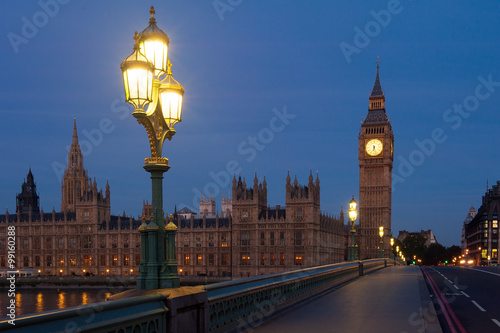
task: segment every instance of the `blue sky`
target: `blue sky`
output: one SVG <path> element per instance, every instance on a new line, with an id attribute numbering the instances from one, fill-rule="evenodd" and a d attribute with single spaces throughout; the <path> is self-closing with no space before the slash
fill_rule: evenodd
<path id="1" fill-rule="evenodd" d="M 1 82 L 0 169 L 0 204 L 15 212 L 15 197 L 31 165 L 44 210 L 60 209 L 60 168 L 67 163 L 67 148 L 71 142 L 73 120 L 76 116 L 86 169 L 101 187 L 110 182 L 112 213 L 140 214 L 143 199 L 150 199 L 150 181 L 142 166 L 150 151 L 145 130 L 131 115 L 131 107 L 124 103 L 120 62 L 132 52 L 134 30 L 142 31 L 148 24 L 150 4 L 155 6 L 158 26 L 169 35 L 173 75 L 185 87 L 183 121 L 176 126 L 177 134 L 164 146 L 163 155 L 169 158 L 171 168 L 164 180 L 164 207 L 170 213 L 175 205 L 195 208 L 200 193 L 215 193 L 218 200 L 231 191 L 226 170 L 237 168 L 250 184 L 255 172 L 268 181 L 268 205 L 285 204 L 284 186 L 287 171 L 305 185 L 310 170 L 320 173 L 322 209 L 336 216 L 354 195 L 358 199 L 359 177 L 357 142 L 362 117 L 367 113 L 368 99 L 375 77 L 377 55 L 380 59 L 380 76 L 395 137 L 394 179 L 392 218 L 393 235 L 400 230 L 432 229 L 443 245 L 459 244 L 462 223 L 471 204 L 478 208 L 488 180 L 491 185 L 500 179 L 499 135 L 500 71 L 498 60 L 500 48 L 500 6 L 497 1 L 373 1 L 335 2 L 219 0 L 164 2 L 51 0 L 21 1 L 3 1 L 0 25 Z M 259 141 L 252 148 L 252 137 Z"/>

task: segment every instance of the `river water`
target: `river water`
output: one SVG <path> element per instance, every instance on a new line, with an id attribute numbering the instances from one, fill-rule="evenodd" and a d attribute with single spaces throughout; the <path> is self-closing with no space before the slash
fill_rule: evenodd
<path id="1" fill-rule="evenodd" d="M 60 309 L 81 305 L 89 304 L 104 301 L 110 296 L 124 290 L 102 287 L 104 288 L 81 288 L 77 289 L 61 288 L 46 288 L 42 289 L 38 288 L 17 290 L 15 298 L 16 308 L 16 317 L 23 315 L 51 310 Z M 8 289 L 4 288 L 0 288 L 0 318 L 5 318 L 7 315 L 7 307 L 10 303 L 10 298 L 8 294 Z"/>

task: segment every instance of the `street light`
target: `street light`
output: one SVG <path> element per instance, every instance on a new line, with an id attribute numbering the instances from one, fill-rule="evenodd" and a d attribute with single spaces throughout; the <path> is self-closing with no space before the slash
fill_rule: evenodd
<path id="1" fill-rule="evenodd" d="M 379 229 L 380 243 L 379 248 L 379 252 L 378 257 L 380 258 L 384 258 L 383 241 L 384 231 L 384 227 L 382 226 L 380 226 Z"/>
<path id="2" fill-rule="evenodd" d="M 355 232 L 354 225 L 355 221 L 357 218 L 357 213 L 356 209 L 357 205 L 353 195 L 352 199 L 349 204 L 349 218 L 351 222 L 351 231 L 350 229 L 351 237 L 351 243 L 349 247 L 348 260 L 350 261 L 357 260 L 357 246 L 355 243 Z"/>
<path id="3" fill-rule="evenodd" d="M 391 248 L 390 257 L 392 259 L 394 259 L 394 238 L 391 238 L 390 241 Z"/>
<path id="4" fill-rule="evenodd" d="M 146 129 L 150 145 L 151 157 L 145 159 L 144 169 L 151 174 L 152 186 L 152 215 L 148 224 L 144 216 L 139 231 L 141 235 L 141 257 L 137 282 L 137 289 L 175 288 L 179 286 L 179 278 L 177 272 L 177 264 L 175 258 L 175 235 L 177 228 L 171 215 L 167 226 L 164 221 L 163 200 L 163 174 L 169 170 L 168 159 L 162 156 L 163 143 L 167 139 L 171 140 L 175 132 L 174 125 L 181 121 L 182 106 L 184 89 L 173 77 L 171 68 L 172 64 L 168 58 L 168 50 L 169 38 L 156 24 L 154 7 L 151 5 L 149 26 L 139 34 L 136 32 L 134 37 L 135 43 L 133 53 L 121 63 L 123 76 L 126 101 L 134 106 L 132 114 Z"/>

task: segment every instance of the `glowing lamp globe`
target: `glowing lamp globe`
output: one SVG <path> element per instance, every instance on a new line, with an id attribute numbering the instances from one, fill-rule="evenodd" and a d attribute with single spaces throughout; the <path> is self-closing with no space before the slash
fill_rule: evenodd
<path id="1" fill-rule="evenodd" d="M 163 75 L 167 73 L 168 51 L 169 38 L 156 24 L 156 20 L 154 17 L 155 11 L 152 5 L 150 11 L 151 17 L 149 21 L 149 26 L 140 33 L 140 39 L 139 43 L 141 51 L 154 66 L 154 75 L 157 80 Z"/>
<path id="2" fill-rule="evenodd" d="M 159 91 L 159 96 L 160 104 L 165 122 L 172 128 L 176 123 L 181 121 L 182 109 L 182 105 L 183 99 L 184 89 L 181 84 L 174 79 L 172 75 L 171 66 L 170 60 L 168 63 L 167 76 L 161 81 Z"/>
<path id="3" fill-rule="evenodd" d="M 153 88 L 152 90 L 153 81 L 154 67 L 140 51 L 139 46 L 137 42 L 138 36 L 136 31 L 134 38 L 136 42 L 134 46 L 134 52 L 121 63 L 121 68 L 123 75 L 124 85 L 126 98 L 126 101 L 134 106 L 136 111 L 143 111 L 145 106 L 152 101 L 152 96 Z"/>

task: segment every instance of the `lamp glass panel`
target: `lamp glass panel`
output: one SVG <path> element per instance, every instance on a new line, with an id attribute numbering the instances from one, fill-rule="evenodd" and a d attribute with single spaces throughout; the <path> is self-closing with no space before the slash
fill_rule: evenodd
<path id="1" fill-rule="evenodd" d="M 158 77 L 167 71 L 168 49 L 168 45 L 160 40 L 151 39 L 147 39 L 140 44 L 141 50 L 148 60 L 153 63 L 155 70 L 155 76 Z"/>
<path id="2" fill-rule="evenodd" d="M 168 124 L 174 124 L 181 121 L 182 103 L 182 95 L 176 91 L 167 90 L 160 93 L 160 99 L 163 116 Z"/>
<path id="3" fill-rule="evenodd" d="M 349 217 L 352 221 L 356 220 L 357 216 L 357 212 L 355 210 L 353 211 L 349 211 Z"/>
<path id="4" fill-rule="evenodd" d="M 151 87 L 152 83 L 152 72 L 144 68 L 129 68 L 123 72 L 125 89 L 126 95 L 126 100 L 131 102 L 136 108 L 142 108 L 146 104 L 152 100 L 152 91 Z"/>

